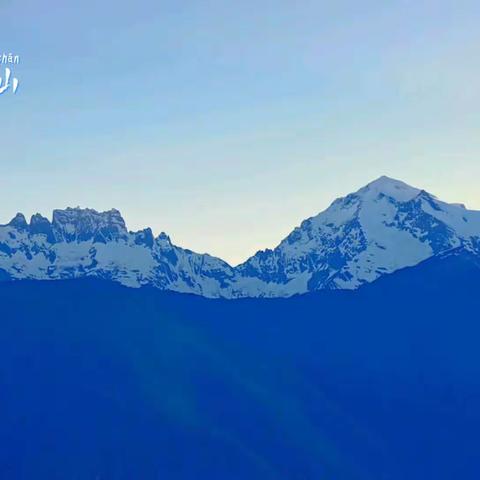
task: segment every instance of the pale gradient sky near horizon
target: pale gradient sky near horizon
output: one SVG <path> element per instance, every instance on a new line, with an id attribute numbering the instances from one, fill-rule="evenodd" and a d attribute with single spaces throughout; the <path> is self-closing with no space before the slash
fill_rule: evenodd
<path id="1" fill-rule="evenodd" d="M 480 209 L 480 1 L 403 1 L 223 0 L 138 0 L 134 2 L 59 1 L 0 0 L 0 52 L 20 54 L 22 63 L 13 70 L 21 82 L 16 95 L 7 92 L 0 96 L 1 129 L 0 223 L 6 223 L 17 212 L 51 214 L 52 209 L 78 205 L 101 210 L 119 208 L 131 230 L 151 226 L 156 234 L 165 230 L 177 245 L 219 256 L 235 265 L 260 249 L 274 246 L 305 218 L 324 210 L 335 198 L 355 190 L 379 176 L 388 175 L 427 190 L 446 201 L 466 203 L 469 208 Z"/>

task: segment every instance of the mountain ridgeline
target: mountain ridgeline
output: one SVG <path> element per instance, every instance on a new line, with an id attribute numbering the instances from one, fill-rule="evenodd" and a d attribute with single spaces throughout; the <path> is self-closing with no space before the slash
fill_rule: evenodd
<path id="1" fill-rule="evenodd" d="M 6 225 L 0 226 L 0 280 L 32 279 L 39 280 L 53 280 L 88 277 L 112 280 L 131 287 L 150 286 L 163 290 L 197 294 L 208 297 L 240 298 L 245 297 L 284 297 L 325 289 L 355 289 L 384 275 L 458 248 L 475 253 L 480 252 L 480 212 L 468 210 L 462 205 L 445 203 L 425 191 L 387 177 L 381 177 L 356 192 L 336 200 L 323 212 L 302 222 L 273 250 L 260 251 L 241 265 L 233 267 L 221 259 L 205 254 L 199 254 L 174 245 L 164 232 L 155 238 L 150 228 L 136 232 L 129 232 L 120 213 L 115 209 L 100 213 L 91 209 L 70 208 L 54 211 L 52 221 L 36 213 L 29 222 L 19 213 Z"/>

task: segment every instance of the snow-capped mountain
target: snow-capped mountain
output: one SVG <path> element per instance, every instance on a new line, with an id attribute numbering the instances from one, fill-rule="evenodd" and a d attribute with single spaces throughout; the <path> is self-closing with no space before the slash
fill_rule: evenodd
<path id="1" fill-rule="evenodd" d="M 282 296 L 328 288 L 333 289 L 354 289 L 383 275 L 408 266 L 412 266 L 434 255 L 462 246 L 473 251 L 478 251 L 480 246 L 480 212 L 467 210 L 463 205 L 445 203 L 428 193 L 399 181 L 384 176 L 370 183 L 356 192 L 334 201 L 327 210 L 304 221 L 273 250 L 260 251 L 237 269 L 242 275 L 262 280 L 261 294 L 271 296 Z M 247 293 L 255 295 L 261 293 L 253 290 Z"/>
<path id="2" fill-rule="evenodd" d="M 71 208 L 53 211 L 52 222 L 38 214 L 33 216 L 28 224 L 23 214 L 17 214 L 9 224 L 0 227 L 0 278 L 4 280 L 17 279 L 55 279 L 91 276 L 114 280 L 131 287 L 149 285 L 162 289 L 199 294 L 204 296 L 233 298 L 255 296 L 287 296 L 322 289 L 354 289 L 383 275 L 408 266 L 413 266 L 426 259 L 454 248 L 463 247 L 473 252 L 480 252 L 480 212 L 467 210 L 463 205 L 445 203 L 428 193 L 387 177 L 381 177 L 354 193 L 334 201 L 327 210 L 304 221 L 273 250 L 260 251 L 235 269 L 220 259 L 204 254 L 200 254 L 175 246 L 164 232 L 155 238 L 150 229 L 129 233 L 118 210 L 100 213 L 90 209 Z"/>
<path id="3" fill-rule="evenodd" d="M 136 287 L 146 285 L 182 292 L 189 292 L 207 296 L 217 296 L 224 282 L 234 275 L 233 269 L 222 260 L 206 255 L 202 255 L 174 246 L 167 235 L 162 233 L 155 239 L 150 228 L 136 232 L 128 232 L 123 219 L 117 210 L 100 213 L 90 209 L 68 208 L 64 210 L 54 210 L 52 222 L 38 214 L 33 216 L 29 224 L 22 214 L 17 214 L 9 224 L 0 227 L 0 276 L 4 279 L 60 279 L 92 276 L 118 281 L 127 286 Z"/>

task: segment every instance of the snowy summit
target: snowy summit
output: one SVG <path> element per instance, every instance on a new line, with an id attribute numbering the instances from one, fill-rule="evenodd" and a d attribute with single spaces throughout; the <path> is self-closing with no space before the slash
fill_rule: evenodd
<path id="1" fill-rule="evenodd" d="M 354 289 L 383 275 L 420 262 L 455 248 L 462 247 L 476 253 L 480 252 L 480 212 L 467 210 L 463 205 L 445 203 L 428 193 L 399 181 L 383 176 L 355 192 L 335 201 L 323 212 L 302 222 L 273 250 L 260 251 L 235 269 L 219 258 L 193 252 L 173 245 L 165 232 L 155 238 L 150 229 L 129 233 L 120 212 L 114 209 L 101 213 L 91 209 L 70 208 L 53 211 L 52 221 L 36 213 L 29 222 L 19 213 L 7 224 L 0 227 L 0 280 L 36 279 L 47 280 L 77 278 L 89 276 L 116 281 L 133 288 L 147 285 L 166 290 L 198 294 L 209 297 L 267 297 L 288 296 L 323 289 Z"/>

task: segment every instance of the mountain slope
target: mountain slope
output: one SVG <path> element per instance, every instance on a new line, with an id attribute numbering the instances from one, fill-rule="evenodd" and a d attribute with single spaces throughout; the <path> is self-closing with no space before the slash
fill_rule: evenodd
<path id="1" fill-rule="evenodd" d="M 477 438 L 480 425 L 480 355 L 478 350 L 480 298 L 480 267 L 470 252 L 460 249 L 386 276 L 355 291 L 328 290 L 286 299 L 209 300 L 192 295 L 181 295 L 150 288 L 132 289 L 93 279 L 54 282 L 26 281 L 0 283 L 1 320 L 0 325 L 0 477 L 22 479 L 106 478 L 127 479 L 256 479 L 423 480 L 427 478 L 477 480 L 480 475 Z"/>
<path id="2" fill-rule="evenodd" d="M 271 296 L 301 293 L 327 288 L 354 289 L 383 275 L 407 266 L 415 265 L 427 258 L 461 246 L 477 251 L 480 244 L 480 212 L 466 210 L 463 206 L 447 204 L 438 200 L 432 195 L 387 177 L 382 177 L 354 193 L 338 199 L 325 211 L 314 217 L 307 219 L 273 250 L 260 251 L 237 269 L 243 274 L 264 280 L 263 293 Z"/>
<path id="3" fill-rule="evenodd" d="M 353 193 L 334 201 L 327 210 L 306 220 L 274 249 L 259 252 L 235 269 L 220 259 L 204 254 L 200 254 L 175 246 L 164 232 L 155 238 L 149 228 L 138 232 L 128 232 L 123 219 L 117 210 L 100 213 L 90 209 L 54 210 L 52 222 L 40 215 L 34 215 L 29 224 L 20 213 L 7 225 L 0 226 L 0 280 L 77 278 L 87 276 L 113 280 L 132 287 L 148 285 L 161 289 L 213 297 L 237 298 L 244 297 L 282 297 L 325 289 L 355 289 L 384 275 L 455 248 L 463 247 L 475 252 L 480 251 L 480 212 L 467 210 L 461 205 L 444 203 L 428 193 L 387 177 L 382 177 Z"/>
<path id="4" fill-rule="evenodd" d="M 147 284 L 162 289 L 194 293 L 207 296 L 216 296 L 225 280 L 233 276 L 233 269 L 222 260 L 206 255 L 202 255 L 174 246 L 164 232 L 155 239 L 150 228 L 137 232 L 128 232 L 123 219 L 117 210 L 100 213 L 91 209 L 69 208 L 54 211 L 52 223 L 38 214 L 33 216 L 29 225 L 23 215 L 19 214 L 7 225 L 0 227 L 0 266 L 4 279 L 57 279 L 90 276 L 115 280 L 127 286 L 136 287 Z"/>

